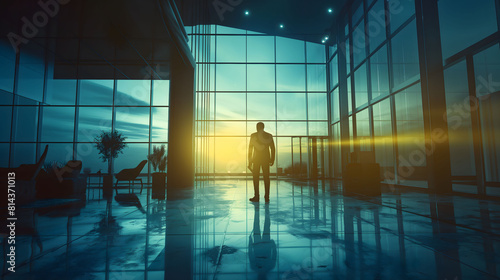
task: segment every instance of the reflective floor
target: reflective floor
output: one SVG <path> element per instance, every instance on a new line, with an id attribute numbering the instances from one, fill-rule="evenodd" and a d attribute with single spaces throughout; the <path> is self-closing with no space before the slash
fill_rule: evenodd
<path id="1" fill-rule="evenodd" d="M 500 202 L 456 196 L 437 196 L 406 191 L 398 193 L 388 191 L 378 198 L 342 195 L 341 188 L 330 182 L 303 183 L 284 181 L 271 181 L 271 203 L 252 204 L 247 200 L 254 195 L 251 181 L 221 181 L 198 182 L 194 191 L 182 193 L 183 198 L 175 201 L 151 200 L 150 189 L 141 195 L 122 190 L 110 200 L 99 198 L 98 192 L 90 190 L 86 202 L 67 200 L 40 201 L 17 210 L 16 241 L 16 273 L 10 273 L 5 259 L 8 247 L 5 229 L 2 229 L 2 259 L 4 279 L 236 279 L 496 279 L 500 278 Z"/>

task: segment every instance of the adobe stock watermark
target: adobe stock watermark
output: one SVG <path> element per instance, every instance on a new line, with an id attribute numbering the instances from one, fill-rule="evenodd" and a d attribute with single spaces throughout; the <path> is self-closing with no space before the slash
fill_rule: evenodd
<path id="1" fill-rule="evenodd" d="M 452 131 L 457 130 L 470 118 L 471 113 L 479 111 L 481 102 L 489 99 L 491 94 L 500 90 L 500 82 L 494 82 L 492 73 L 486 78 L 483 76 L 478 76 L 476 79 L 478 83 L 476 90 L 477 97 L 468 96 L 459 102 L 447 107 L 447 112 L 443 114 L 443 118 L 448 124 L 448 129 Z M 418 147 L 412 151 L 406 157 L 399 155 L 399 165 L 397 170 L 399 180 L 404 181 L 412 176 L 416 170 L 414 166 L 422 166 L 426 163 L 426 158 L 434 154 L 436 145 L 441 144 L 449 140 L 449 136 L 443 129 L 437 128 L 431 132 L 431 139 L 426 139 L 423 146 L 416 138 L 413 143 Z M 395 174 L 387 170 L 384 174 L 384 179 L 390 181 L 396 178 Z M 389 185 L 391 191 L 395 191 L 395 185 L 391 183 Z"/>
<path id="2" fill-rule="evenodd" d="M 212 4 L 218 16 L 220 21 L 222 22 L 225 20 L 224 15 L 227 12 L 233 12 L 235 8 L 243 3 L 243 0 L 213 0 Z"/>
<path id="3" fill-rule="evenodd" d="M 49 22 L 50 18 L 53 18 L 59 13 L 61 5 L 66 5 L 72 0 L 50 0 L 46 1 L 40 0 L 37 3 L 40 9 L 32 15 L 31 19 L 29 19 L 25 16 L 21 18 L 22 23 L 21 31 L 22 35 L 12 32 L 8 33 L 7 36 L 11 45 L 16 53 L 20 52 L 19 51 L 20 44 L 27 44 L 29 40 L 36 36 L 39 32 L 40 28 L 44 28 Z"/>

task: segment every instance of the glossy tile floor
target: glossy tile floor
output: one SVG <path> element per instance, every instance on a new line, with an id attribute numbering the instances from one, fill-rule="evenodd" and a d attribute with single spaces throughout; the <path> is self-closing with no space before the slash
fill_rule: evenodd
<path id="1" fill-rule="evenodd" d="M 247 198 L 254 196 L 251 181 L 220 181 L 199 182 L 193 191 L 181 193 L 185 198 L 174 201 L 150 199 L 149 190 L 141 195 L 128 194 L 127 190 L 109 200 L 99 199 L 95 191 L 90 190 L 86 203 L 64 200 L 42 201 L 18 210 L 16 253 L 17 268 L 14 274 L 8 272 L 5 257 L 7 250 L 6 238 L 2 238 L 3 246 L 2 258 L 4 279 L 198 279 L 458 279 L 498 279 L 500 273 L 500 203 L 457 196 L 437 196 L 412 192 L 385 192 L 379 199 L 341 195 L 341 188 L 330 182 L 297 183 L 286 181 L 271 181 L 271 203 L 251 204 Z"/>

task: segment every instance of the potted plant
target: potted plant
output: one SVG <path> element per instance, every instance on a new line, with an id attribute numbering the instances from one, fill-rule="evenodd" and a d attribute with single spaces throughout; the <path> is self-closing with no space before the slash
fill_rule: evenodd
<path id="1" fill-rule="evenodd" d="M 160 147 L 154 146 L 152 154 L 148 155 L 148 159 L 152 165 L 154 173 L 152 175 L 152 192 L 154 198 L 165 198 L 165 189 L 166 175 L 165 171 L 166 171 L 167 160 L 165 148 L 165 145 L 161 145 Z"/>
<path id="2" fill-rule="evenodd" d="M 102 131 L 94 140 L 95 145 L 101 158 L 104 162 L 108 162 L 108 174 L 103 177 L 103 196 L 108 196 L 112 195 L 113 174 L 112 173 L 112 159 L 117 158 L 121 152 L 123 154 L 123 149 L 128 145 L 124 142 L 126 138 L 121 133 L 116 130 L 112 130 L 114 131 L 108 132 Z"/>

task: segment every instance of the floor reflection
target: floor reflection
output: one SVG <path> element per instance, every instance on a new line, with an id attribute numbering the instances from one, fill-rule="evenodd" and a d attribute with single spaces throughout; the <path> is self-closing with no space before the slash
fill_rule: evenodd
<path id="1" fill-rule="evenodd" d="M 243 279 L 499 279 L 500 260 L 496 252 L 500 251 L 500 202 L 459 196 L 440 196 L 406 191 L 396 192 L 387 191 L 380 197 L 344 196 L 338 183 L 324 181 L 310 182 L 272 181 L 270 203 L 249 203 L 248 199 L 253 193 L 251 181 L 232 181 L 224 180 L 198 182 L 194 190 L 181 195 L 182 199 L 170 201 L 152 199 L 150 189 L 142 194 L 121 194 L 109 199 L 94 197 L 83 202 L 78 200 L 58 200 L 38 201 L 17 210 L 18 220 L 16 227 L 16 274 L 8 273 L 6 259 L 8 247 L 6 228 L 2 229 L 2 279 Z M 7 218 L 3 210 L 1 219 Z"/>

